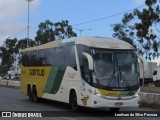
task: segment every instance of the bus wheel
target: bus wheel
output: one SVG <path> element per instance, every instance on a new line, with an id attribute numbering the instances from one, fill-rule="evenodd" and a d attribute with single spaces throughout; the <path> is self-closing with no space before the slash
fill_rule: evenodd
<path id="1" fill-rule="evenodd" d="M 156 87 L 160 87 L 160 81 L 158 79 L 156 82 L 155 80 L 155 85 Z"/>
<path id="2" fill-rule="evenodd" d="M 76 92 L 75 91 L 71 91 L 70 98 L 69 102 L 70 102 L 71 109 L 74 111 L 78 111 L 77 98 Z"/>
<path id="3" fill-rule="evenodd" d="M 37 91 L 35 86 L 32 91 L 33 98 L 33 102 L 38 102 Z"/>
<path id="4" fill-rule="evenodd" d="M 28 87 L 28 92 L 29 100 L 32 101 L 33 101 L 33 96 L 32 92 L 31 87 Z"/>
<path id="5" fill-rule="evenodd" d="M 119 108 L 110 108 L 110 111 L 113 112 L 117 112 L 121 109 Z"/>

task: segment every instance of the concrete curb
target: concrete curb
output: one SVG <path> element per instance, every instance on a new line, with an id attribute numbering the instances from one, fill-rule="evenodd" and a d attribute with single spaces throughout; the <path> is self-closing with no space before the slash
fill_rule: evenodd
<path id="1" fill-rule="evenodd" d="M 160 103 L 159 100 L 160 102 L 160 94 L 154 93 L 152 93 L 140 92 L 140 102 L 142 103 L 149 104 L 158 105 L 159 107 Z"/>
<path id="2" fill-rule="evenodd" d="M 1 86 L 12 87 L 20 88 L 20 81 L 8 80 L 0 80 L 0 84 Z"/>

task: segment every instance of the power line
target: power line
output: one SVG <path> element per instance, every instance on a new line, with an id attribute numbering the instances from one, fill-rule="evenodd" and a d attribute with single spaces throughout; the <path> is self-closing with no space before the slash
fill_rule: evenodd
<path id="1" fill-rule="evenodd" d="M 80 25 L 87 24 L 99 21 L 103 20 L 117 16 L 128 12 L 132 11 L 136 9 L 142 8 L 143 7 L 147 5 L 143 5 L 138 7 L 137 7 L 133 9 L 124 11 L 120 13 L 119 13 L 109 16 L 97 19 L 89 21 L 76 24 L 70 25 L 72 26 L 76 26 Z M 23 29 L 19 32 L 14 35 L 15 36 L 19 35 L 21 33 L 27 29 L 27 27 Z M 38 28 L 36 27 L 31 27 L 34 28 Z"/>
<path id="2" fill-rule="evenodd" d="M 26 31 L 27 27 L 26 27 L 17 33 L 13 35 L 13 36 L 17 37 L 16 36 L 25 31 Z"/>
<path id="3" fill-rule="evenodd" d="M 130 10 L 124 11 L 120 13 L 119 13 L 109 16 L 97 19 L 89 21 L 76 24 L 71 25 L 73 26 L 77 26 L 80 25 L 87 24 L 99 21 L 113 17 L 123 14 L 127 12 L 133 11 L 133 10 L 141 8 L 147 5 L 143 5 L 141 6 L 140 6 Z"/>
<path id="4" fill-rule="evenodd" d="M 9 38 L 13 37 L 13 38 L 17 36 L 23 32 L 26 31 L 27 27 L 24 28 L 18 32 L 14 34 L 12 34 L 12 35 L 7 38 Z"/>
<path id="5" fill-rule="evenodd" d="M 11 36 L 15 37 L 27 30 L 27 27 L 25 27 L 25 28 L 14 34 Z M 39 27 L 35 27 L 29 26 L 32 28 L 37 28 Z"/>

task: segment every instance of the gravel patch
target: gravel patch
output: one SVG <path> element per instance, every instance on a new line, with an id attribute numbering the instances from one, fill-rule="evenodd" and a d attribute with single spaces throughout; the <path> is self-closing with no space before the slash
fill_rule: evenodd
<path id="1" fill-rule="evenodd" d="M 153 93 L 157 93 L 160 94 L 160 87 L 150 86 L 144 86 L 142 87 L 141 85 L 140 90 L 141 88 L 141 92 Z"/>

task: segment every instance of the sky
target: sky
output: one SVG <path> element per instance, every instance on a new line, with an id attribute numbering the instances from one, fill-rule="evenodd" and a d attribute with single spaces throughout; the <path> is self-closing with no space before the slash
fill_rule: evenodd
<path id="1" fill-rule="evenodd" d="M 82 30 L 81 35 L 82 36 L 93 36 L 108 37 L 112 38 L 113 30 L 111 26 L 112 25 L 121 22 L 121 20 L 124 14 L 122 14 L 112 17 L 95 22 L 90 23 L 86 24 L 76 25 L 78 24 L 107 17 L 110 16 L 121 13 L 125 11 L 131 10 L 140 6 L 144 5 L 145 0 L 34 0 L 30 2 L 30 10 L 29 14 L 30 18 L 30 35 L 29 37 L 34 40 L 35 36 L 36 36 L 36 32 L 38 29 L 38 25 L 48 19 L 54 23 L 55 22 L 59 22 L 63 20 L 68 20 L 70 25 L 74 26 L 73 27 L 73 31 L 77 33 L 78 36 L 80 36 L 80 31 L 78 30 Z M 0 0 L 0 45 L 2 45 L 7 38 L 19 38 L 17 39 L 27 38 L 27 31 L 28 9 L 28 4 L 27 0 Z M 160 59 L 156 59 L 155 62 L 159 62 L 160 64 Z M 142 9 L 144 8 L 139 8 Z"/>
<path id="2" fill-rule="evenodd" d="M 33 0 L 30 4 L 30 38 L 34 39 L 38 26 L 41 22 L 43 22 L 48 19 L 53 22 L 58 22 L 64 20 L 68 20 L 70 25 L 73 25 L 74 31 L 75 32 L 76 32 L 79 37 L 80 35 L 80 31 L 78 30 L 85 30 L 81 32 L 81 36 L 95 36 L 108 37 L 112 37 L 113 31 L 111 25 L 120 22 L 123 15 L 123 14 L 103 20 L 87 24 L 77 25 L 75 25 L 81 23 L 90 21 L 110 16 L 119 13 L 129 10 L 133 9 L 142 5 L 144 5 L 144 0 Z M 0 0 L 0 45 L 3 44 L 4 40 L 8 38 L 8 37 L 13 38 L 19 38 L 19 39 L 28 37 L 27 36 L 27 30 L 28 8 L 28 4 L 26 0 Z"/>

